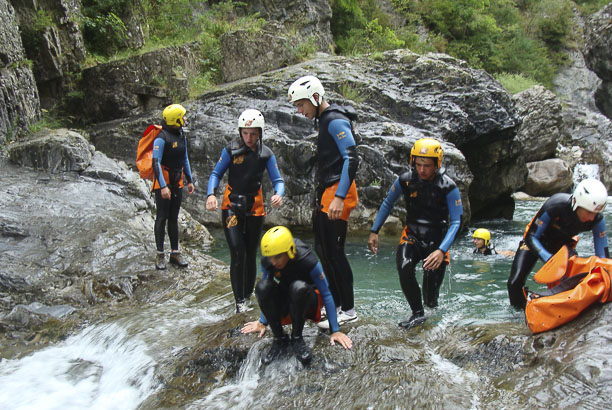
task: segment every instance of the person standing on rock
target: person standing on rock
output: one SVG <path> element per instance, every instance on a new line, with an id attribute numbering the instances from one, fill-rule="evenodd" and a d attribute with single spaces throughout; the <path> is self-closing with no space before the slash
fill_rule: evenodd
<path id="1" fill-rule="evenodd" d="M 242 333 L 258 333 L 261 338 L 266 331 L 267 325 L 271 328 L 274 338 L 272 345 L 263 360 L 263 364 L 270 364 L 288 345 L 289 339 L 283 330 L 283 324 L 292 324 L 291 343 L 293 351 L 300 362 L 307 364 L 311 358 L 310 350 L 303 338 L 302 334 L 306 319 L 316 321 L 320 320 L 322 306 L 325 305 L 331 327 L 330 342 L 333 346 L 336 342 L 349 350 L 352 346 L 352 340 L 339 330 L 335 307 L 322 266 L 309 248 L 300 239 L 294 239 L 289 229 L 283 226 L 276 226 L 267 231 L 262 238 L 261 243 L 262 258 L 261 263 L 263 276 L 256 286 L 255 292 L 261 311 L 260 320 L 246 323 L 242 329 Z"/>
<path id="2" fill-rule="evenodd" d="M 595 179 L 585 179 L 578 184 L 572 194 L 558 193 L 551 196 L 543 205 L 525 229 L 523 239 L 520 243 L 515 255 L 507 285 L 510 304 L 517 309 L 524 309 L 527 302 L 524 291 L 524 287 L 527 277 L 539 258 L 544 262 L 548 261 L 561 247 L 566 246 L 574 247 L 576 243 L 575 235 L 587 231 L 592 231 L 595 251 L 596 255 L 601 258 L 609 258 L 609 252 L 605 218 L 602 213 L 607 203 L 607 190 L 601 182 Z"/>
<path id="3" fill-rule="evenodd" d="M 188 155 L 187 139 L 183 129 L 186 110 L 181 104 L 173 104 L 166 107 L 162 113 L 164 122 L 161 130 L 154 141 L 152 162 L 155 175 L 155 183 L 154 188 L 157 212 L 154 230 L 157 250 L 156 261 L 156 270 L 166 270 L 164 247 L 166 224 L 171 246 L 169 262 L 178 267 L 183 268 L 188 266 L 179 251 L 178 217 L 182 200 L 182 191 L 184 184 L 184 178 L 187 182 L 187 190 L 190 195 L 195 191 Z"/>
<path id="4" fill-rule="evenodd" d="M 220 157 L 208 181 L 206 209 L 210 211 L 217 211 L 218 203 L 215 193 L 225 172 L 229 169 L 228 182 L 225 189 L 221 206 L 222 214 L 222 222 L 231 257 L 230 270 L 231 283 L 236 305 L 236 314 L 249 310 L 248 302 L 253 292 L 257 273 L 256 264 L 257 249 L 265 214 L 264 203 L 261 183 L 264 171 L 268 172 L 275 192 L 271 199 L 271 204 L 275 209 L 283 204 L 284 183 L 279 171 L 274 154 L 262 141 L 265 124 L 263 115 L 256 109 L 247 109 L 239 116 L 238 123 L 239 138 L 223 149 Z"/>
<path id="5" fill-rule="evenodd" d="M 412 316 L 407 320 L 400 322 L 399 326 L 408 329 L 425 321 L 423 302 L 429 307 L 433 308 L 438 306 L 439 291 L 444 277 L 446 266 L 450 261 L 448 252 L 460 227 L 463 208 L 460 193 L 454 181 L 446 175 L 441 167 L 444 152 L 439 141 L 429 138 L 424 138 L 416 141 L 411 150 L 410 159 L 411 168 L 396 179 L 380 208 L 371 230 L 368 242 L 369 249 L 375 254 L 378 252 L 379 232 L 398 199 L 403 195 L 406 206 L 406 222 L 396 254 L 396 263 L 402 290 L 412 310 Z M 416 264 L 423 260 L 423 298 L 415 273 Z"/>
<path id="6" fill-rule="evenodd" d="M 351 121 L 356 119 L 356 114 L 352 107 L 343 107 L 328 103 L 324 98 L 325 91 L 319 79 L 313 76 L 306 76 L 298 79 L 289 87 L 288 94 L 289 100 L 297 109 L 298 113 L 315 122 L 318 127 L 317 150 L 316 201 L 313 217 L 313 225 L 315 240 L 315 250 L 321 261 L 330 283 L 330 287 L 338 312 L 338 321 L 340 325 L 357 320 L 354 303 L 353 273 L 344 250 L 350 212 L 357 206 L 358 198 L 355 177 L 359 163 Z M 322 329 L 329 329 L 329 322 L 325 321 L 319 324 Z"/>

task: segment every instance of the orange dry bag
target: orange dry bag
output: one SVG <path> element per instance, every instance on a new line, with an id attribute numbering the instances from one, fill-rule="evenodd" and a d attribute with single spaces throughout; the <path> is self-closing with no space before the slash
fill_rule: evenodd
<path id="1" fill-rule="evenodd" d="M 568 248 L 562 247 L 540 270 L 536 275 L 539 282 L 548 283 L 552 282 L 557 284 L 550 289 L 540 293 L 530 293 L 525 311 L 527 324 L 533 333 L 538 333 L 556 328 L 574 319 L 589 306 L 597 302 L 604 303 L 611 301 L 612 297 L 611 275 L 612 271 L 612 259 L 594 257 L 580 258 L 576 256 L 569 256 Z"/>
<path id="2" fill-rule="evenodd" d="M 146 130 L 140 140 L 138 145 L 136 162 L 140 175 L 144 179 L 154 180 L 154 172 L 152 162 L 154 141 L 162 129 L 162 126 L 158 125 L 150 125 Z"/>

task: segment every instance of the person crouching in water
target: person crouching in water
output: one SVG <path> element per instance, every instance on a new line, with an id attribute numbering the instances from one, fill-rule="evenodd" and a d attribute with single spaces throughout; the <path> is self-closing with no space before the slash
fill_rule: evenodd
<path id="1" fill-rule="evenodd" d="M 188 155 L 187 139 L 183 129 L 186 110 L 181 104 L 173 104 L 166 107 L 162 113 L 164 122 L 161 130 L 154 141 L 152 161 L 155 176 L 154 187 L 156 207 L 157 211 L 154 230 L 157 252 L 155 265 L 157 270 L 166 270 L 164 247 L 166 225 L 171 246 L 169 262 L 179 268 L 183 268 L 188 266 L 179 251 L 179 240 L 178 217 L 182 201 L 182 194 L 184 183 L 183 179 L 187 180 L 187 191 L 189 195 L 195 191 Z"/>
<path id="2" fill-rule="evenodd" d="M 288 344 L 289 340 L 283 329 L 283 324 L 292 323 L 291 342 L 296 358 L 305 365 L 311 360 L 311 353 L 303 338 L 302 334 L 306 318 L 316 322 L 320 321 L 320 310 L 323 304 L 328 314 L 331 334 L 330 341 L 331 345 L 338 343 L 349 350 L 352 346 L 352 340 L 339 330 L 335 305 L 329 289 L 327 280 L 320 263 L 314 253 L 299 239 L 294 239 L 289 229 L 282 226 L 276 226 L 267 231 L 261 239 L 262 266 L 263 278 L 256 284 L 255 293 L 261 312 L 260 320 L 246 323 L 241 330 L 244 334 L 258 332 L 260 338 L 265 334 L 267 324 L 271 328 L 274 338 L 272 345 L 263 360 L 263 364 L 269 364 L 281 353 Z"/>
<path id="3" fill-rule="evenodd" d="M 208 181 L 206 209 L 210 211 L 217 211 L 218 203 L 215 192 L 225 172 L 229 169 L 228 181 L 221 206 L 224 231 L 230 251 L 230 278 L 236 305 L 236 313 L 251 310 L 247 303 L 252 295 L 257 273 L 257 249 L 265 215 L 263 195 L 261 184 L 264 172 L 267 170 L 275 192 L 270 200 L 272 207 L 277 208 L 283 204 L 284 182 L 280 174 L 274 154 L 262 141 L 265 124 L 264 117 L 258 110 L 248 109 L 239 115 L 238 124 L 239 138 L 224 149 Z"/>
<path id="4" fill-rule="evenodd" d="M 610 258 L 609 253 L 605 219 L 602 213 L 607 203 L 607 190 L 601 182 L 595 179 L 585 179 L 578 184 L 573 194 L 561 193 L 554 194 L 545 202 L 525 229 L 523 239 L 520 243 L 515 255 L 507 285 L 510 304 L 517 309 L 524 309 L 527 303 L 523 287 L 528 276 L 538 260 L 547 261 L 565 245 L 572 247 L 576 244 L 574 236 L 582 232 L 592 231 L 595 254 L 601 258 Z"/>
<path id="5" fill-rule="evenodd" d="M 400 322 L 399 326 L 408 329 L 425 321 L 423 302 L 429 307 L 437 307 L 439 294 L 448 261 L 448 251 L 459 229 L 463 212 L 461 197 L 455 182 L 440 169 L 443 158 L 443 151 L 439 141 L 429 138 L 424 138 L 416 141 L 411 150 L 410 160 L 411 168 L 396 179 L 380 208 L 371 230 L 368 242 L 369 249 L 376 255 L 378 248 L 379 232 L 397 200 L 403 195 L 406 206 L 406 223 L 396 254 L 396 263 L 402 290 L 412 310 L 412 316 L 407 320 Z M 415 273 L 416 264 L 423 260 L 423 301 L 421 297 L 421 291 Z"/>
<path id="6" fill-rule="evenodd" d="M 479 228 L 474 231 L 473 236 L 473 243 L 475 248 L 473 252 L 475 254 L 490 255 L 497 254 L 494 248 L 492 248 L 490 243 L 491 239 L 491 235 L 489 231 L 483 228 Z"/>

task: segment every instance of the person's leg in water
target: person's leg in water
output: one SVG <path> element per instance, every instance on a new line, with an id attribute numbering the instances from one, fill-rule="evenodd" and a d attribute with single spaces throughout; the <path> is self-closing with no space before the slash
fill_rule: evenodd
<path id="1" fill-rule="evenodd" d="M 169 236 L 171 247 L 171 252 L 169 260 L 170 263 L 178 267 L 183 268 L 188 266 L 179 251 L 179 237 L 178 218 L 182 201 L 182 196 L 183 188 L 173 187 L 171 189 L 171 195 L 168 220 L 167 225 L 168 236 Z"/>
<path id="2" fill-rule="evenodd" d="M 171 200 L 169 199 L 163 199 L 161 195 L 161 189 L 155 189 L 156 213 L 156 218 L 154 228 L 154 233 L 155 237 L 157 254 L 156 255 L 156 269 L 161 270 L 165 270 L 166 268 L 164 250 L 164 246 L 166 226 L 170 214 Z"/>
<path id="3" fill-rule="evenodd" d="M 255 293 L 261 312 L 265 317 L 272 331 L 274 339 L 268 352 L 263 358 L 263 363 L 267 365 L 271 362 L 276 359 L 288 344 L 288 338 L 284 331 L 281 323 L 281 319 L 287 312 L 288 308 L 288 303 L 284 300 L 278 284 L 273 279 L 269 278 L 260 280 L 255 287 Z"/>
<path id="4" fill-rule="evenodd" d="M 443 260 L 440 266 L 434 270 L 424 270 L 423 275 L 423 301 L 426 306 L 433 308 L 438 306 L 439 291 L 443 281 L 447 264 L 445 260 Z"/>
<path id="5" fill-rule="evenodd" d="M 252 294 L 255 284 L 257 273 L 257 252 L 259 245 L 264 217 L 262 216 L 247 216 L 246 219 L 245 248 L 246 255 L 245 266 L 245 280 L 244 289 L 245 301 L 248 301 Z"/>
<path id="6" fill-rule="evenodd" d="M 247 295 L 245 290 L 246 280 L 246 251 L 244 230 L 245 218 L 244 216 L 234 212 L 230 209 L 222 210 L 222 222 L 224 227 L 224 231 L 230 252 L 230 276 L 232 288 L 236 304 L 236 313 L 240 313 L 245 305 Z"/>
<path id="7" fill-rule="evenodd" d="M 346 238 L 347 228 L 347 222 L 343 220 L 330 220 L 325 212 L 319 212 L 316 228 L 319 239 L 320 255 L 320 259 L 325 259 L 324 268 L 328 267 L 326 272 L 330 285 L 330 289 L 337 307 L 340 307 L 339 323 L 344 323 L 358 319 L 357 318 L 354 307 L 353 273 L 345 253 L 344 247 Z"/>
<path id="8" fill-rule="evenodd" d="M 533 252 L 521 241 L 517 250 L 512 264 L 511 271 L 507 284 L 509 299 L 512 306 L 518 309 L 524 309 L 526 305 L 526 301 L 523 290 L 525 284 L 528 276 L 538 260 L 538 256 Z"/>
<path id="9" fill-rule="evenodd" d="M 425 321 L 424 310 L 421 295 L 421 291 L 416 277 L 415 270 L 416 264 L 422 259 L 421 250 L 415 241 L 410 240 L 405 243 L 399 245 L 396 254 L 396 265 L 398 272 L 402 290 L 410 306 L 412 313 L 411 317 L 407 320 L 401 322 L 397 325 L 408 329 L 424 322 Z"/>
<path id="10" fill-rule="evenodd" d="M 313 311 L 317 307 L 318 297 L 313 287 L 302 281 L 294 281 L 289 288 L 289 311 L 292 322 L 292 327 L 291 340 L 294 352 L 299 361 L 305 364 L 309 362 L 311 358 L 310 349 L 306 344 L 302 336 L 303 330 L 308 313 Z"/>

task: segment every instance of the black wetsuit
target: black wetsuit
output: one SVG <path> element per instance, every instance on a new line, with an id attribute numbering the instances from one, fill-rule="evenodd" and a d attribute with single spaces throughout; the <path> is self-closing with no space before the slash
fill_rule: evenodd
<path id="1" fill-rule="evenodd" d="M 282 270 L 276 270 L 267 257 L 262 257 L 261 261 L 263 276 L 255 288 L 256 297 L 262 313 L 260 319 L 261 323 L 270 325 L 275 338 L 283 337 L 281 318 L 290 315 L 292 326 L 292 339 L 301 337 L 306 318 L 315 320 L 319 303 L 315 289 L 318 290 L 325 305 L 332 333 L 339 331 L 333 298 L 329 290 L 327 281 L 317 257 L 310 250 L 301 240 L 295 238 L 296 254 Z"/>
<path id="2" fill-rule="evenodd" d="M 571 194 L 561 193 L 552 196 L 546 201 L 526 228 L 523 239 L 520 243 L 515 256 L 507 284 L 510 303 L 515 307 L 523 309 L 527 305 L 523 290 L 527 277 L 539 258 L 545 262 L 564 245 L 570 245 L 574 243 L 573 237 L 582 232 L 592 230 L 593 234 L 595 251 L 598 257 L 609 258 L 605 221 L 602 214 L 598 214 L 593 222 L 581 222 L 571 205 Z"/>
<path id="3" fill-rule="evenodd" d="M 185 135 L 182 128 L 174 128 L 168 127 L 164 124 L 162 129 L 154 141 L 153 156 L 153 167 L 157 189 L 154 189 L 157 212 L 154 231 L 157 251 L 164 252 L 165 227 L 167 222 L 167 228 L 172 250 L 178 250 L 178 217 L 182 200 L 183 174 L 188 183 L 192 183 L 192 177 L 187 152 L 187 144 Z M 161 189 L 167 186 L 171 192 L 171 199 L 163 199 L 161 195 Z"/>
<path id="4" fill-rule="evenodd" d="M 436 270 L 425 270 L 423 274 L 423 301 L 421 297 L 421 291 L 415 273 L 416 264 L 438 249 L 446 253 L 450 247 L 459 229 L 463 210 L 459 190 L 451 178 L 442 173 L 437 173 L 433 181 L 421 181 L 416 170 L 413 168 L 398 177 L 381 206 L 371 231 L 377 234 L 387 218 L 396 200 L 403 194 L 406 205 L 406 225 L 396 253 L 396 263 L 402 289 L 414 314 L 423 314 L 423 302 L 430 307 L 437 307 L 439 292 L 444 276 L 447 262 L 443 262 Z"/>
<path id="5" fill-rule="evenodd" d="M 352 131 L 351 121 L 357 118 L 352 107 L 343 107 L 332 104 L 322 112 L 319 118 L 319 131 L 317 143 L 316 205 L 313 215 L 313 229 L 315 237 L 315 250 L 321 261 L 330 283 L 330 288 L 336 304 L 344 311 L 348 311 L 354 308 L 353 273 L 344 250 L 348 221 L 348 216 L 344 219 L 330 220 L 323 209 L 330 205 L 322 202 L 326 189 L 331 188 L 338 182 L 338 186 L 333 196 L 345 199 L 351 190 L 359 163 L 359 159 Z M 357 190 L 353 187 L 355 196 Z"/>
<path id="6" fill-rule="evenodd" d="M 474 249 L 473 253 L 476 254 L 489 255 L 493 255 L 498 253 L 493 249 L 488 246 L 487 245 L 484 252 L 480 252 L 480 250 L 478 249 Z"/>
<path id="7" fill-rule="evenodd" d="M 260 142 L 256 151 L 249 148 L 240 141 L 235 141 L 229 146 L 225 147 L 219 160 L 210 177 L 208 187 L 208 195 L 213 195 L 225 171 L 229 169 L 228 182 L 221 207 L 224 231 L 231 255 L 230 274 L 233 292 L 237 303 L 242 303 L 251 296 L 255 283 L 257 271 L 256 264 L 257 252 L 264 217 L 263 196 L 261 187 L 264 171 L 268 171 L 276 193 L 282 196 L 284 192 L 284 184 L 279 172 L 275 157 L 271 150 Z"/>

